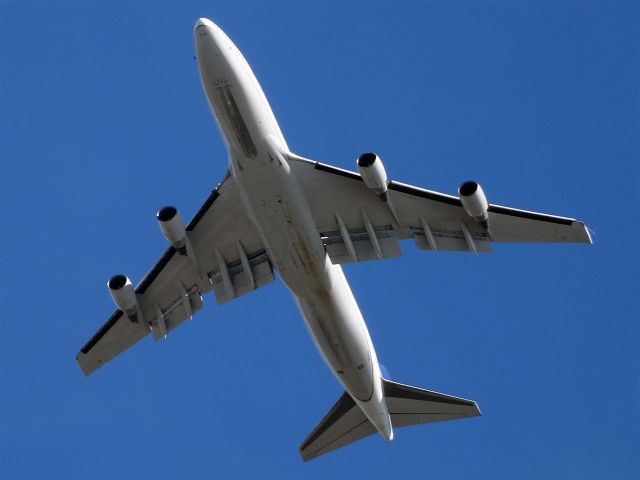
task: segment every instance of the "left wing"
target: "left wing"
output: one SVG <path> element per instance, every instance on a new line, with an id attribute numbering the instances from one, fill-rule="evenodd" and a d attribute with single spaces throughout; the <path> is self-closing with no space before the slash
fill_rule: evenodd
<path id="1" fill-rule="evenodd" d="M 488 205 L 488 228 L 472 219 L 463 207 L 460 198 L 394 181 L 387 182 L 387 195 L 379 196 L 365 185 L 361 176 L 357 173 L 291 155 L 291 165 L 311 209 L 314 220 L 333 263 L 343 263 L 401 256 L 398 239 L 413 239 L 420 249 L 483 252 L 490 251 L 490 242 L 566 242 L 591 243 L 590 233 L 583 223 L 574 219 L 516 209 L 492 204 Z"/>
<path id="2" fill-rule="evenodd" d="M 76 358 L 83 372 L 88 375 L 151 332 L 157 341 L 203 307 L 202 294 L 213 290 L 219 303 L 224 303 L 274 280 L 272 267 L 256 230 L 242 208 L 238 189 L 233 179 L 228 174 L 213 192 L 186 227 L 190 247 L 183 255 L 172 246 L 168 248 L 155 265 L 134 289 L 140 312 L 131 318 L 118 309 L 89 341 L 81 349 Z"/>

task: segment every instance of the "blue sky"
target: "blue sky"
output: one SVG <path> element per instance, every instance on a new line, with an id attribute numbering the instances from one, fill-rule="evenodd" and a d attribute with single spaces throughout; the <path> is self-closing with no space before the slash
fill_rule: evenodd
<path id="1" fill-rule="evenodd" d="M 640 477 L 639 247 L 639 4 L 635 2 L 352 2 L 348 3 L 204 2 L 0 2 L 0 179 L 1 183 L 0 478 L 636 478 Z M 491 202 L 584 219 L 600 236 L 597 245 L 497 245 L 491 255 L 429 254 L 403 243 L 404 259 L 348 266 L 345 271 L 370 328 L 380 359 L 398 381 L 477 400 L 484 414 L 481 418 L 401 429 L 391 445 L 374 436 L 304 465 L 297 447 L 342 392 L 315 350 L 287 289 L 278 281 L 220 308 L 207 296 L 204 310 L 161 343 L 146 339 L 87 379 L 76 365 L 74 355 L 114 309 L 104 283 L 120 270 L 137 282 L 166 247 L 153 215 L 164 204 L 176 204 L 188 220 L 226 171 L 226 153 L 205 100 L 193 56 L 192 27 L 198 16 L 210 17 L 224 29 L 244 53 L 262 85 L 292 150 L 308 157 L 351 169 L 358 154 L 372 149 L 383 158 L 390 178 L 450 193 L 469 177 L 480 181 Z"/>

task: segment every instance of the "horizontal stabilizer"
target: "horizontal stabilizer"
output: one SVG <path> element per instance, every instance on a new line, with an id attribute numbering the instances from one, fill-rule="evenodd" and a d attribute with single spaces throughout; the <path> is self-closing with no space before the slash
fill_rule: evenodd
<path id="1" fill-rule="evenodd" d="M 475 401 L 467 400 L 382 379 L 385 399 L 393 427 L 395 428 L 413 425 L 476 416 L 481 415 Z M 376 432 L 375 428 L 370 422 L 348 393 L 344 393 L 333 407 L 306 439 L 300 447 L 302 458 L 306 461 L 352 443 Z"/>
<path id="2" fill-rule="evenodd" d="M 383 379 L 383 384 L 385 399 L 392 423 L 394 428 L 413 425 L 468 417 L 479 416 L 481 413 L 476 403 L 472 401 L 386 380 Z"/>
<path id="3" fill-rule="evenodd" d="M 376 432 L 375 427 L 371 424 L 362 411 L 355 403 L 349 394 L 345 392 L 329 412 L 307 438 L 300 447 L 302 458 L 306 461 L 336 449 L 342 447 Z"/>

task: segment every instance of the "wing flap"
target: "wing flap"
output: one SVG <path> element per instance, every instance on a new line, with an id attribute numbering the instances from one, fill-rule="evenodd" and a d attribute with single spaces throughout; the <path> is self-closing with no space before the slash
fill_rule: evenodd
<path id="1" fill-rule="evenodd" d="M 402 256 L 402 252 L 394 233 L 392 230 L 383 230 L 374 232 L 375 239 L 373 239 L 368 232 L 349 233 L 350 246 L 345 240 L 345 237 L 339 232 L 332 232 L 322 238 L 326 250 L 333 264 L 340 264 L 358 262 L 388 258 L 394 258 Z"/>
<path id="2" fill-rule="evenodd" d="M 416 246 L 422 250 L 445 251 L 458 251 L 469 252 L 474 247 L 470 247 L 469 241 L 461 230 L 457 232 L 432 232 L 432 240 L 428 239 L 426 234 L 422 231 L 417 230 L 413 232 Z M 473 244 L 477 252 L 486 253 L 491 251 L 491 246 L 485 234 L 480 235 L 472 233 Z"/>
<path id="3" fill-rule="evenodd" d="M 179 288 L 175 288 L 173 300 L 164 308 L 157 303 L 154 305 L 152 322 L 152 332 L 154 340 L 158 340 L 164 337 L 186 320 L 190 318 L 203 307 L 203 300 L 197 284 L 186 286 L 183 284 L 178 284 Z"/>
<path id="4" fill-rule="evenodd" d="M 209 275 L 218 304 L 223 304 L 231 300 L 269 283 L 275 279 L 272 265 L 265 250 L 260 251 L 246 257 L 246 263 L 240 258 L 228 264 L 226 268 L 227 272 L 223 272 L 225 267 L 220 268 L 216 271 L 211 272 Z"/>

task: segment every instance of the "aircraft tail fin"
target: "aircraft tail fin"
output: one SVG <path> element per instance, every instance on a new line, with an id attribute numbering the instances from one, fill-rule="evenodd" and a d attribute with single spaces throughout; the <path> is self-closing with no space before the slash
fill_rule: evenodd
<path id="1" fill-rule="evenodd" d="M 477 404 L 472 401 L 382 379 L 385 399 L 393 427 L 395 428 L 426 423 L 476 416 L 481 414 Z M 300 446 L 301 457 L 306 461 L 352 443 L 376 432 L 377 431 L 346 391 Z"/>

